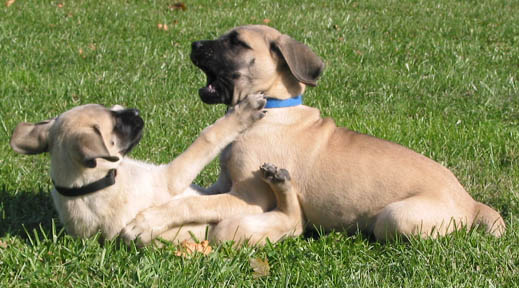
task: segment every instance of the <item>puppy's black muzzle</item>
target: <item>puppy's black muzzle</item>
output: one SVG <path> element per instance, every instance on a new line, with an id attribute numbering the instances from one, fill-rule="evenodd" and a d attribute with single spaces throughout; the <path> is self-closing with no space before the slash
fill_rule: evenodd
<path id="1" fill-rule="evenodd" d="M 232 61 L 235 60 L 227 56 L 229 49 L 225 46 L 224 41 L 218 39 L 216 40 L 205 40 L 192 42 L 192 50 L 190 56 L 192 62 L 206 74 L 207 79 L 206 86 L 199 89 L 199 94 L 203 102 L 207 104 L 216 104 L 223 103 L 229 105 L 232 101 L 232 94 L 234 85 L 232 75 L 236 68 Z"/>
<path id="2" fill-rule="evenodd" d="M 121 151 L 124 155 L 128 153 L 137 145 L 140 140 L 142 136 L 142 132 L 144 125 L 144 120 L 140 117 L 138 109 L 123 109 L 125 110 L 113 111 L 115 121 L 114 132 L 118 137 L 120 141 Z"/>
<path id="3" fill-rule="evenodd" d="M 203 41 L 194 41 L 196 42 L 192 42 L 192 51 L 196 51 L 200 49 L 202 46 L 203 48 Z"/>
<path id="4" fill-rule="evenodd" d="M 218 64 L 213 62 L 217 62 L 222 59 L 215 59 L 215 56 L 220 49 L 221 49 L 220 45 L 217 40 L 202 40 L 198 41 L 192 42 L 192 47 L 190 57 L 193 63 L 200 68 L 206 72 L 213 72 L 211 68 L 212 65 Z"/>

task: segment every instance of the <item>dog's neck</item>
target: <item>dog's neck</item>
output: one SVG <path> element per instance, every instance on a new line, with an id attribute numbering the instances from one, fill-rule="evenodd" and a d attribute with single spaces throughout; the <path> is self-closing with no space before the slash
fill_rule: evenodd
<path id="1" fill-rule="evenodd" d="M 264 108 L 266 109 L 279 108 L 283 108 L 296 106 L 304 104 L 303 103 L 303 95 L 299 95 L 294 97 L 286 99 L 280 99 L 267 97 L 267 102 Z"/>
<path id="2" fill-rule="evenodd" d="M 97 168 L 87 168 L 71 161 L 68 159 L 57 159 L 52 156 L 51 163 L 50 176 L 55 187 L 72 188 L 84 187 L 105 178 L 115 172 L 110 172 L 119 166 L 121 162 L 114 163 L 102 160 L 102 159 L 97 160 Z M 115 178 L 115 173 L 112 177 Z"/>
<path id="3" fill-rule="evenodd" d="M 301 95 L 305 92 L 306 85 L 298 81 L 291 73 L 288 69 L 289 68 L 285 68 L 279 71 L 279 75 L 270 82 L 266 83 L 267 87 L 263 87 L 264 94 L 268 97 L 279 99 L 287 99 L 295 97 Z"/>
<path id="4" fill-rule="evenodd" d="M 57 192 L 65 196 L 70 197 L 74 197 L 81 196 L 97 192 L 115 184 L 115 178 L 117 174 L 117 169 L 112 169 L 108 171 L 106 176 L 96 181 L 90 183 L 83 186 L 77 187 L 62 187 L 57 185 L 53 179 L 53 184 Z"/>

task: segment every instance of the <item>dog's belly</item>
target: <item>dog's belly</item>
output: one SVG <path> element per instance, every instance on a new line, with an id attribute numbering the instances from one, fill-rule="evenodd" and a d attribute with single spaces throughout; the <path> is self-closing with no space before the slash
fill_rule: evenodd
<path id="1" fill-rule="evenodd" d="M 313 192 L 307 191 L 303 191 L 299 198 L 307 223 L 313 226 L 322 228 L 326 230 L 347 231 L 353 232 L 357 230 L 365 231 L 370 229 L 374 224 L 376 216 L 380 210 L 373 207 L 367 207 L 351 199 L 348 191 L 318 190 Z"/>

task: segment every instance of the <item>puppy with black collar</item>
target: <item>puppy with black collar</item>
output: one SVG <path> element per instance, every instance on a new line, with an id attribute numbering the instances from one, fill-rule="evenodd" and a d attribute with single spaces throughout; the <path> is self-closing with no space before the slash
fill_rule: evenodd
<path id="1" fill-rule="evenodd" d="M 49 152 L 51 160 L 50 173 L 54 186 L 51 195 L 60 218 L 68 233 L 84 239 L 100 231 L 104 239 L 113 239 L 142 210 L 163 204 L 171 200 L 200 194 L 200 190 L 191 183 L 202 169 L 226 146 L 265 115 L 263 109 L 266 99 L 260 94 L 253 94 L 230 109 L 227 114 L 205 129 L 188 149 L 167 165 L 155 165 L 131 159 L 126 156 L 138 143 L 141 138 L 144 122 L 137 109 L 124 109 L 120 106 L 115 106 L 110 109 L 98 104 L 82 105 L 65 112 L 56 118 L 37 123 L 21 123 L 15 128 L 10 141 L 11 146 L 16 152 L 24 154 L 36 154 Z M 182 241 L 190 238 L 192 233 L 199 239 L 203 239 L 207 225 L 186 225 L 165 230 L 152 238 L 160 237 L 166 240 Z"/>

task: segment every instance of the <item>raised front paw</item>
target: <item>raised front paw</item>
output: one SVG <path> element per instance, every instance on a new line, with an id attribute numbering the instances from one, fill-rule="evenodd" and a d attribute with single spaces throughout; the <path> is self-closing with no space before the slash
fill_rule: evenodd
<path id="1" fill-rule="evenodd" d="M 234 107 L 232 108 L 231 113 L 234 113 L 238 118 L 242 127 L 247 128 L 249 127 L 257 121 L 263 118 L 267 111 L 263 109 L 266 103 L 266 97 L 261 93 L 257 94 L 251 94 L 249 95 Z"/>
<path id="2" fill-rule="evenodd" d="M 140 247 L 144 246 L 148 244 L 162 233 L 167 230 L 167 226 L 165 222 L 166 217 L 162 211 L 159 208 L 155 207 L 144 210 L 141 212 L 121 231 L 120 236 L 128 245 L 132 241 L 136 241 L 136 245 Z"/>
<path id="3" fill-rule="evenodd" d="M 266 182 L 275 183 L 283 183 L 288 181 L 291 180 L 289 172 L 285 169 L 279 169 L 274 165 L 269 163 L 265 163 L 260 167 L 261 173 L 262 171 L 263 178 Z"/>

